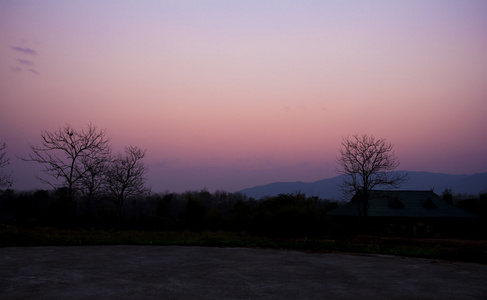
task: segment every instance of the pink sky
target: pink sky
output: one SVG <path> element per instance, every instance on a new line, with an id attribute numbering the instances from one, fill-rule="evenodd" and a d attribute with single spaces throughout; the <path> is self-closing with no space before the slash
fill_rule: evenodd
<path id="1" fill-rule="evenodd" d="M 156 191 L 181 191 L 204 188 L 232 191 L 277 181 L 313 181 L 337 175 L 335 161 L 342 137 L 364 132 L 394 143 L 403 170 L 469 174 L 487 171 L 487 1 L 197 1 L 1 1 L 0 6 L 0 140 L 8 143 L 15 189 L 45 187 L 33 177 L 41 172 L 35 164 L 19 161 L 14 155 L 28 153 L 28 144 L 40 144 L 40 129 L 54 130 L 67 123 L 80 129 L 91 122 L 100 128 L 106 128 L 116 150 L 131 144 L 147 149 L 147 163 L 150 169 L 148 184 Z"/>

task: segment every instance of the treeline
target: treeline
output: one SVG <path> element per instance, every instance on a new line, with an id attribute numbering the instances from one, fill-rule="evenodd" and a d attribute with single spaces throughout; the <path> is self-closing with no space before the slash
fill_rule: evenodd
<path id="1" fill-rule="evenodd" d="M 481 192 L 477 195 L 467 194 L 452 194 L 450 189 L 443 192 L 442 197 L 445 201 L 461 209 L 476 215 L 482 219 L 487 221 L 487 191 Z"/>
<path id="2" fill-rule="evenodd" d="M 245 231 L 254 234 L 281 236 L 302 236 L 323 235 L 327 230 L 327 213 L 338 207 L 340 203 L 307 196 L 303 194 L 283 194 L 258 200 L 248 197 L 243 194 L 218 191 L 211 193 L 205 190 L 180 193 L 159 193 L 129 198 L 122 210 L 120 225 L 118 223 L 117 208 L 113 201 L 102 197 L 90 200 L 90 204 L 86 200 L 69 201 L 66 190 L 62 188 L 54 190 L 41 190 L 26 192 L 3 191 L 0 195 L 0 222 L 21 226 L 51 226 L 61 228 L 100 229 L 123 229 L 146 230 L 220 230 Z"/>
<path id="3" fill-rule="evenodd" d="M 327 213 L 342 205 L 338 202 L 311 197 L 301 193 L 291 194 L 282 194 L 257 200 L 238 192 L 234 193 L 219 191 L 211 193 L 206 190 L 192 191 L 181 193 L 156 193 L 129 197 L 120 214 L 116 203 L 110 198 L 99 194 L 93 198 L 79 197 L 71 199 L 65 187 L 53 190 L 22 191 L 18 192 L 8 189 L 0 192 L 0 223 L 26 227 L 39 227 L 46 226 L 73 229 L 109 229 L 160 231 L 164 230 L 177 231 L 215 231 L 220 230 L 242 232 L 258 235 L 289 237 L 304 237 L 340 235 L 347 231 L 346 224 L 337 225 L 328 217 Z M 479 216 L 478 224 L 484 224 L 487 220 L 487 192 L 476 195 L 453 195 L 449 193 L 442 193 L 443 199 L 464 210 Z M 471 230 L 482 231 L 479 227 Z M 348 230 L 358 230 L 352 227 Z"/>

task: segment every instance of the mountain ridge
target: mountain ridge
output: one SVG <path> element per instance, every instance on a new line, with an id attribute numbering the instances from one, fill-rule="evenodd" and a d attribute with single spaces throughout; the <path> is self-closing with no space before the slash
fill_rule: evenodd
<path id="1" fill-rule="evenodd" d="M 477 173 L 470 175 L 459 175 L 443 173 L 434 173 L 422 171 L 396 171 L 401 174 L 407 173 L 409 179 L 400 188 L 395 190 L 432 190 L 439 195 L 446 189 L 451 189 L 454 194 L 476 194 L 487 190 L 487 172 Z M 292 182 L 276 182 L 244 189 L 239 191 L 249 197 L 257 199 L 269 196 L 275 196 L 279 194 L 305 193 L 308 196 L 315 196 L 324 199 L 339 200 L 342 196 L 339 186 L 343 179 L 344 175 L 341 175 L 312 182 L 304 182 L 300 181 Z"/>

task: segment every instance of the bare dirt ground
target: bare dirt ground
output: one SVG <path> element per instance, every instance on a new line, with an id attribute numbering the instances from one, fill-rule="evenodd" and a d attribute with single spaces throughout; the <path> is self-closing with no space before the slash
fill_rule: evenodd
<path id="1" fill-rule="evenodd" d="M 0 248 L 0 299 L 234 299 L 463 299 L 487 299 L 487 265 L 374 255 L 360 255 L 329 253 L 310 253 L 294 251 L 240 248 L 217 248 L 162 246 L 82 246 L 76 247 L 20 247 Z"/>

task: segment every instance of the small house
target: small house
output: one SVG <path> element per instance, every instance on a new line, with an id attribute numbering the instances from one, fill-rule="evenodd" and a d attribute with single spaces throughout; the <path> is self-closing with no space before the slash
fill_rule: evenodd
<path id="1" fill-rule="evenodd" d="M 367 218 L 363 217 L 362 205 L 360 202 L 361 193 L 355 194 L 350 202 L 330 212 L 329 215 L 337 226 L 360 226 L 365 218 L 368 229 L 373 232 L 392 235 L 413 236 L 439 236 L 468 235 L 468 231 L 472 230 L 477 217 L 446 202 L 432 191 L 397 191 L 371 190 L 369 198 L 369 204 Z"/>

